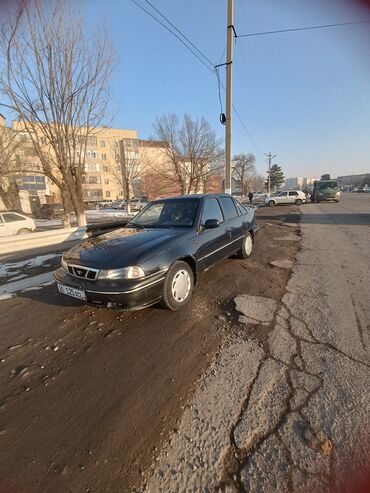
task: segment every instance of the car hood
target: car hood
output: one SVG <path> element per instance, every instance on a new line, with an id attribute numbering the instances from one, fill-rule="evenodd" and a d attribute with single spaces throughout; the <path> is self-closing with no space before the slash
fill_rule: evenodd
<path id="1" fill-rule="evenodd" d="M 108 233 L 88 240 L 72 248 L 63 255 L 64 260 L 68 263 L 83 265 L 96 268 L 107 269 L 121 268 L 127 266 L 140 264 L 145 259 L 161 251 L 168 246 L 168 242 L 186 234 L 188 229 L 145 229 L 121 228 Z"/>

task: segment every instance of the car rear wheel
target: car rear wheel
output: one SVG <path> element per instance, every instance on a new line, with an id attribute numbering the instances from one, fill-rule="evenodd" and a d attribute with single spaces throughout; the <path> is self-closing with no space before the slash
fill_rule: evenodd
<path id="1" fill-rule="evenodd" d="M 275 206 L 275 202 L 272 200 L 271 199 L 268 203 L 269 206 L 271 207 Z"/>
<path id="2" fill-rule="evenodd" d="M 23 229 L 18 230 L 17 235 L 21 235 L 31 233 L 31 230 L 26 228 L 21 228 Z"/>
<path id="3" fill-rule="evenodd" d="M 248 232 L 245 236 L 243 242 L 242 248 L 239 250 L 238 255 L 239 258 L 245 259 L 249 258 L 252 252 L 253 248 L 253 238 L 250 232 Z"/>
<path id="4" fill-rule="evenodd" d="M 296 205 L 301 205 L 303 203 L 302 199 L 297 199 L 295 202 Z"/>
<path id="5" fill-rule="evenodd" d="M 174 311 L 180 310 L 182 308 L 189 302 L 193 288 L 194 282 L 194 278 L 193 271 L 187 263 L 182 261 L 176 261 L 170 268 L 167 273 L 163 289 L 163 295 L 162 304 L 164 307 Z"/>

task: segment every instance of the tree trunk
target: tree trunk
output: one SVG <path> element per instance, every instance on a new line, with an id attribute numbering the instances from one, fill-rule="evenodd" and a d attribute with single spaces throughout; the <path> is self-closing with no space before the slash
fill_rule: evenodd
<path id="1" fill-rule="evenodd" d="M 75 213 L 78 226 L 86 226 L 87 224 L 82 197 L 82 184 L 79 179 L 77 184 L 76 183 L 69 168 L 64 174 L 65 185 L 68 190 Z"/>
<path id="2" fill-rule="evenodd" d="M 68 192 L 66 189 L 62 189 L 64 190 L 59 190 L 61 191 L 61 195 L 63 207 L 63 213 L 62 218 L 63 224 L 63 228 L 70 228 L 71 226 L 70 214 L 72 209 L 71 204 L 71 203 Z"/>
<path id="3" fill-rule="evenodd" d="M 128 180 L 126 180 L 125 183 L 125 191 L 126 199 L 127 209 L 127 213 L 129 216 L 131 212 L 130 197 L 130 185 Z"/>
<path id="4" fill-rule="evenodd" d="M 0 185 L 0 196 L 3 202 L 6 209 L 10 210 L 17 209 L 18 205 L 18 198 L 19 200 L 18 190 L 16 184 L 12 182 L 10 182 L 7 190 L 4 190 Z"/>

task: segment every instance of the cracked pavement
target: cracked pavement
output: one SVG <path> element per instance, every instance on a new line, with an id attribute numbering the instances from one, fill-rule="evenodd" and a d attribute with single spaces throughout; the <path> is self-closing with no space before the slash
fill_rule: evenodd
<path id="1" fill-rule="evenodd" d="M 301 236 L 280 238 L 286 241 L 301 239 L 300 248 L 284 295 L 279 303 L 262 297 L 250 297 L 243 292 L 234 300 L 240 319 L 214 362 L 201 379 L 197 390 L 186 408 L 178 426 L 157 456 L 150 470 L 145 473 L 141 491 L 231 492 L 236 491 L 261 492 L 275 491 L 329 492 L 366 491 L 370 468 L 369 399 L 370 366 L 369 351 L 370 308 L 369 303 L 370 281 L 370 237 L 369 202 L 362 202 L 363 211 L 355 211 L 343 204 L 312 204 L 302 207 Z"/>

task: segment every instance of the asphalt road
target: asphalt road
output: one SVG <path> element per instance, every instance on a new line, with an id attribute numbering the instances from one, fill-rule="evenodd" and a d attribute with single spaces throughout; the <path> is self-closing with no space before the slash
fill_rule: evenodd
<path id="1" fill-rule="evenodd" d="M 181 419 L 177 431 L 165 445 L 154 464 L 154 470 L 148 472 L 139 490 L 147 492 L 215 491 L 220 492 L 277 492 L 364 493 L 370 490 L 370 429 L 369 424 L 370 336 L 370 195 L 343 194 L 340 204 L 331 203 L 309 204 L 302 206 L 300 247 L 284 294 L 277 304 L 265 291 L 264 298 L 252 299 L 247 291 L 241 291 L 236 303 L 242 317 L 233 323 L 234 334 L 221 349 L 211 372 L 204 376 Z M 294 236 L 275 237 L 276 242 L 294 243 Z M 281 207 L 281 219 L 292 221 Z M 283 259 L 273 252 L 273 257 Z"/>

